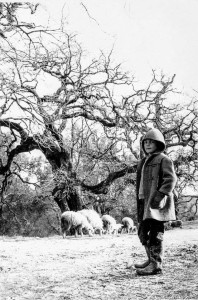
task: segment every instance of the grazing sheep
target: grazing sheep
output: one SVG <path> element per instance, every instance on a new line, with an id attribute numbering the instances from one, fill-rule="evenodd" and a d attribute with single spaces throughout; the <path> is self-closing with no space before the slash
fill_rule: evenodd
<path id="1" fill-rule="evenodd" d="M 173 221 L 169 221 L 165 223 L 165 230 L 167 230 L 177 227 L 182 228 L 183 226 L 183 222 L 180 220 L 177 220 Z"/>
<path id="2" fill-rule="evenodd" d="M 109 215 L 103 215 L 102 217 L 103 227 L 105 231 L 105 232 L 109 234 L 113 232 L 113 228 L 114 228 L 116 224 L 116 220 L 112 217 Z"/>
<path id="3" fill-rule="evenodd" d="M 174 227 L 172 228 L 177 227 L 178 227 L 182 228 L 183 226 L 183 222 L 180 220 L 174 220 L 176 221 L 171 221 L 171 227 Z"/>
<path id="4" fill-rule="evenodd" d="M 82 228 L 83 229 L 85 229 L 89 234 L 89 236 L 92 236 L 93 231 L 94 231 L 92 226 L 91 225 L 87 220 L 87 218 L 80 213 L 79 212 L 69 211 L 65 211 L 61 216 L 61 226 L 63 237 L 64 238 L 66 237 L 66 233 L 72 228 L 74 228 L 75 232 L 75 236 L 77 237 L 79 230 L 80 235 L 83 236 Z"/>
<path id="5" fill-rule="evenodd" d="M 137 233 L 138 231 L 137 227 L 134 225 L 133 228 L 132 232 Z"/>
<path id="6" fill-rule="evenodd" d="M 89 223 L 90 223 L 94 230 L 94 234 L 97 231 L 99 231 L 99 234 L 102 235 L 103 229 L 103 224 L 102 219 L 101 219 L 99 214 L 94 210 L 90 209 L 84 209 L 79 211 L 77 211 L 86 217 Z"/>
<path id="7" fill-rule="evenodd" d="M 117 223 L 113 225 L 112 232 L 113 234 L 117 234 L 122 232 L 122 230 L 123 224 Z"/>
<path id="8" fill-rule="evenodd" d="M 131 233 L 137 230 L 136 226 L 134 226 L 134 224 L 133 220 L 129 217 L 124 217 L 122 220 L 123 227 L 122 228 L 122 233 L 125 229 L 127 233 L 128 233 L 132 232 Z"/>

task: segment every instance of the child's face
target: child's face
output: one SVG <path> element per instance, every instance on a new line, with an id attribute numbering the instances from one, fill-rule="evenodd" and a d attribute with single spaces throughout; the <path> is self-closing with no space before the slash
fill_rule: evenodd
<path id="1" fill-rule="evenodd" d="M 144 141 L 144 148 L 147 154 L 150 154 L 156 151 L 157 149 L 157 145 L 156 141 L 155 141 L 151 139 L 147 139 L 145 140 Z"/>

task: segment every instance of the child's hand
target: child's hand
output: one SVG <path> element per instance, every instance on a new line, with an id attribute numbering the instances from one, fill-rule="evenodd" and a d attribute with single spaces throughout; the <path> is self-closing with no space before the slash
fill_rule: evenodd
<path id="1" fill-rule="evenodd" d="M 162 193 L 158 191 L 157 190 L 151 202 L 151 208 L 156 209 L 160 208 L 160 204 L 163 199 L 164 201 L 165 194 Z"/>

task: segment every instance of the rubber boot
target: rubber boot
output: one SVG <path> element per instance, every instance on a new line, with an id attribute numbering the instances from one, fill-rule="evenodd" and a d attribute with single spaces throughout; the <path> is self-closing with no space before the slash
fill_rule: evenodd
<path id="1" fill-rule="evenodd" d="M 138 263 L 134 264 L 134 267 L 137 268 L 144 268 L 149 265 L 150 261 L 150 254 L 148 246 L 145 246 L 145 248 L 148 258 L 145 262 L 141 263 Z"/>
<path id="2" fill-rule="evenodd" d="M 148 275 L 153 275 L 162 273 L 163 252 L 163 245 L 162 241 L 157 241 L 159 242 L 155 245 L 152 245 L 150 248 L 150 262 L 145 268 L 141 268 L 137 269 L 136 270 L 137 275 L 147 276 Z"/>

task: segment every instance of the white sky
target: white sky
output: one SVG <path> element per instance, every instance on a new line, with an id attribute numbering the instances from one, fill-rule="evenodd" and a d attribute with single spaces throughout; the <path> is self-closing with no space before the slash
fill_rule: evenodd
<path id="1" fill-rule="evenodd" d="M 87 50 L 93 53 L 99 49 L 106 50 L 110 50 L 114 44 L 114 56 L 117 61 L 124 63 L 124 67 L 135 75 L 140 82 L 148 82 L 151 78 L 152 73 L 151 70 L 154 69 L 160 72 L 162 71 L 169 76 L 176 74 L 176 78 L 175 82 L 177 87 L 193 95 L 193 89 L 198 90 L 198 4 L 198 0 L 101 0 L 41 0 L 40 2 L 43 8 L 48 12 L 55 23 L 59 22 L 61 18 L 62 10 L 64 11 L 65 19 L 68 23 L 68 31 L 75 32 L 79 35 L 79 39 Z M 37 16 L 43 19 L 44 15 Z"/>

